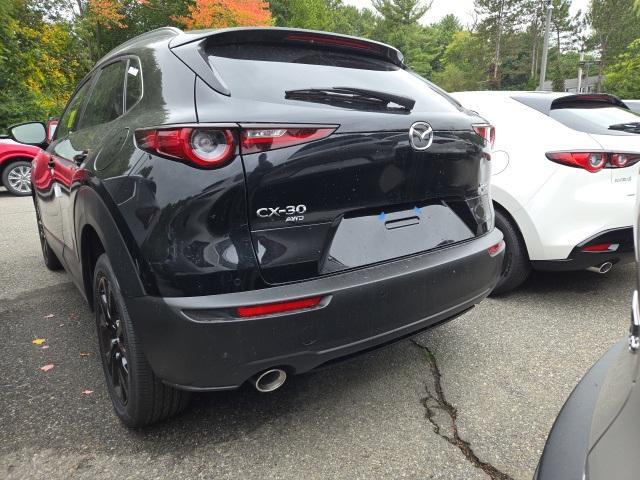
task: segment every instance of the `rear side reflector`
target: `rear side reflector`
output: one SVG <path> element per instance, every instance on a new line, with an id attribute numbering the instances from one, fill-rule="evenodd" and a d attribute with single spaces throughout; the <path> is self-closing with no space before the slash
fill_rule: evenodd
<path id="1" fill-rule="evenodd" d="M 582 248 L 582 252 L 611 252 L 615 251 L 619 248 L 619 244 L 613 243 L 603 243 L 597 244 L 587 246 Z"/>
<path id="2" fill-rule="evenodd" d="M 605 152 L 547 152 L 546 157 L 551 161 L 565 165 L 584 169 L 592 173 L 595 173 L 605 168 L 622 168 L 630 166 L 640 161 L 640 154 L 619 153 Z"/>
<path id="3" fill-rule="evenodd" d="M 317 297 L 313 297 L 285 302 L 266 304 L 251 306 L 237 307 L 237 315 L 244 318 L 261 316 L 307 309 L 318 306 L 322 298 L 319 296 Z"/>
<path id="4" fill-rule="evenodd" d="M 324 128 L 306 127 L 275 126 L 267 128 L 243 128 L 241 134 L 241 148 L 243 154 L 255 153 L 302 144 L 328 137 L 335 131 L 335 127 Z"/>
<path id="5" fill-rule="evenodd" d="M 488 253 L 491 257 L 495 257 L 496 256 L 503 251 L 505 247 L 505 243 L 504 241 L 500 241 L 500 242 L 492 246 L 488 249 Z"/>

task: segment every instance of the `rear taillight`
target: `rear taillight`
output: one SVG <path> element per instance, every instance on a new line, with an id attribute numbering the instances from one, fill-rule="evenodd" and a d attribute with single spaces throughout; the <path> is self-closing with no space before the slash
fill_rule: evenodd
<path id="1" fill-rule="evenodd" d="M 235 156 L 237 152 L 237 135 L 236 130 L 227 128 L 205 127 L 197 127 L 146 129 L 140 129 L 135 132 L 135 136 L 138 147 L 149 152 L 172 159 L 178 160 L 202 168 L 215 168 L 223 166 L 230 162 Z M 248 127 L 239 130 L 241 153 L 246 154 L 262 152 L 307 143 L 328 137 L 336 130 L 337 126 L 289 126 L 267 126 L 258 128 Z"/>
<path id="2" fill-rule="evenodd" d="M 152 129 L 136 131 L 136 140 L 138 147 L 144 150 L 204 168 L 215 168 L 225 165 L 236 155 L 236 144 L 235 137 L 232 131 L 228 129 L 198 128 L 168 128 L 166 129 Z"/>
<path id="3" fill-rule="evenodd" d="M 243 154 L 247 154 L 282 148 L 305 143 L 328 137 L 335 131 L 335 127 L 318 128 L 312 127 L 302 127 L 277 126 L 266 128 L 243 128 L 241 132 L 241 149 Z"/>
<path id="4" fill-rule="evenodd" d="M 550 160 L 565 165 L 584 169 L 592 173 L 597 172 L 605 168 L 622 168 L 630 166 L 640 161 L 640 154 L 617 153 L 605 152 L 547 152 L 546 157 Z"/>
<path id="5" fill-rule="evenodd" d="M 479 136 L 484 139 L 485 145 L 493 148 L 495 144 L 495 127 L 491 125 L 487 124 L 477 124 L 472 126 L 475 133 Z"/>

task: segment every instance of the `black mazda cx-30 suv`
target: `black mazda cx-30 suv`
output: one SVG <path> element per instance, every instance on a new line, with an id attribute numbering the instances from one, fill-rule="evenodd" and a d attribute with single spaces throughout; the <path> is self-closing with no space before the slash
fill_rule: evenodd
<path id="1" fill-rule="evenodd" d="M 187 392 L 235 389 L 249 379 L 261 391 L 276 390 L 288 376 L 393 341 L 457 316 L 482 300 L 497 282 L 503 250 L 502 234 L 493 228 L 493 212 L 489 194 L 490 156 L 493 128 L 435 86 L 411 72 L 396 49 L 380 43 L 335 34 L 276 28 L 252 28 L 186 32 L 167 27 L 136 37 L 106 55 L 81 82 L 64 111 L 54 139 L 34 161 L 32 184 L 45 263 L 50 268 L 65 267 L 95 312 L 104 372 L 117 415 L 129 426 L 141 426 L 170 416 L 186 405 Z M 41 124 L 24 124 L 11 130 L 16 140 L 41 143 Z"/>

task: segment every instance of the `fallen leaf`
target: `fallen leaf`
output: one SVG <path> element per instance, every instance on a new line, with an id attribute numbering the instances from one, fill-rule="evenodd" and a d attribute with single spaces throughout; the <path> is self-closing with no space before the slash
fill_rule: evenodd
<path id="1" fill-rule="evenodd" d="M 93 390 L 91 390 L 85 389 L 82 393 L 85 395 L 89 395 L 93 393 Z"/>
<path id="2" fill-rule="evenodd" d="M 91 355 L 87 352 L 80 352 L 80 356 L 85 357 Z"/>
<path id="3" fill-rule="evenodd" d="M 46 372 L 54 368 L 54 364 L 47 364 L 41 367 L 40 366 L 40 370 Z"/>
<path id="4" fill-rule="evenodd" d="M 50 313 L 50 314 L 45 315 L 44 318 L 47 319 L 54 318 L 55 316 L 55 315 Z"/>
<path id="5" fill-rule="evenodd" d="M 64 323 L 60 324 L 59 323 L 59 327 L 63 327 L 64 325 Z"/>
<path id="6" fill-rule="evenodd" d="M 32 344 L 37 345 L 43 345 L 46 341 L 46 339 L 42 338 L 37 338 L 33 340 L 32 339 Z"/>

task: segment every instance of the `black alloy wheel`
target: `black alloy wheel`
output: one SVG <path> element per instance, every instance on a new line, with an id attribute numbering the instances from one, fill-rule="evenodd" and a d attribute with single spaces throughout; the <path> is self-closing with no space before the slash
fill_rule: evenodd
<path id="1" fill-rule="evenodd" d="M 130 381 L 129 366 L 121 316 L 118 305 L 114 298 L 112 286 L 108 277 L 100 273 L 97 279 L 96 306 L 97 310 L 98 332 L 101 353 L 104 357 L 105 367 L 105 373 L 108 381 L 122 406 L 126 406 L 129 399 Z"/>

